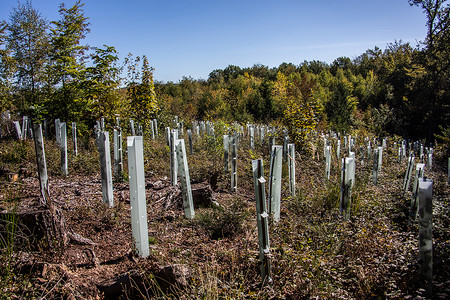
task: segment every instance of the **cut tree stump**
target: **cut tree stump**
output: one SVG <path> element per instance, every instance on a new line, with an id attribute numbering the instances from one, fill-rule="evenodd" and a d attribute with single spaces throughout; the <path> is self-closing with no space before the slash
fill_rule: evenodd
<path id="1" fill-rule="evenodd" d="M 174 285 L 179 289 L 187 288 L 189 280 L 192 275 L 191 271 L 186 265 L 182 264 L 171 264 L 160 268 L 159 271 L 155 275 L 156 280 L 158 283 L 160 288 L 164 291 L 169 291 Z"/>
<path id="2" fill-rule="evenodd" d="M 133 269 L 127 272 L 120 274 L 113 278 L 109 279 L 97 284 L 97 288 L 102 292 L 105 299 L 122 299 L 121 297 L 125 295 L 134 299 L 144 299 L 147 297 L 170 294 L 173 289 L 178 290 L 186 288 L 192 275 L 192 271 L 185 265 L 181 264 L 173 264 L 160 267 L 152 273 L 153 274 Z"/>
<path id="3" fill-rule="evenodd" d="M 215 201 L 211 187 L 206 181 L 201 183 L 193 184 L 191 185 L 194 207 L 205 207 L 218 206 L 218 203 Z M 167 209 L 175 208 L 179 210 L 183 210 L 183 203 L 181 191 L 179 184 L 175 186 L 170 186 L 167 191 L 165 197 L 163 198 L 164 208 Z"/>
<path id="4" fill-rule="evenodd" d="M 16 212 L 0 212 L 0 234 L 6 234 L 6 225 L 12 220 L 16 220 L 17 230 L 16 241 L 20 244 L 26 244 L 28 243 L 31 248 L 36 249 L 40 246 L 43 246 L 42 241 L 45 240 L 45 245 L 52 249 L 54 248 L 65 247 L 69 241 L 69 236 L 66 229 L 64 219 L 61 210 L 57 209 L 51 210 L 45 207 L 41 207 L 36 209 L 32 209 Z"/>
<path id="5" fill-rule="evenodd" d="M 17 227 L 15 238 L 15 243 L 29 246 L 33 249 L 38 249 L 42 247 L 53 249 L 63 248 L 67 246 L 70 241 L 80 244 L 89 245 L 96 244 L 91 240 L 83 237 L 66 228 L 62 210 L 52 205 L 52 209 L 42 206 L 34 209 L 30 208 L 17 212 L 10 212 L 6 211 L 0 212 L 0 235 L 7 235 L 7 227 L 13 220 Z"/>
<path id="6" fill-rule="evenodd" d="M 121 295 L 122 296 L 126 295 L 135 299 L 143 299 L 142 295 L 147 296 L 147 289 L 144 283 L 145 275 L 141 271 L 135 270 L 131 270 L 127 272 L 117 275 L 115 278 L 106 280 L 96 285 L 100 292 L 102 292 L 105 299 L 122 299 Z"/>
<path id="7" fill-rule="evenodd" d="M 208 183 L 197 183 L 199 184 L 195 184 L 191 185 L 193 201 L 195 207 L 210 207 L 217 204 L 213 196 L 213 191 L 211 187 Z"/>

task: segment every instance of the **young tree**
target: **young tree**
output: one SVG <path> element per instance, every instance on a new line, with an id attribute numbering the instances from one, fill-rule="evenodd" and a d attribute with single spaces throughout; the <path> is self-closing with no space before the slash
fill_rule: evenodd
<path id="1" fill-rule="evenodd" d="M 37 10 L 33 8 L 31 2 L 28 1 L 23 4 L 19 2 L 17 8 L 13 8 L 8 25 L 7 48 L 11 53 L 15 66 L 15 71 L 14 75 L 17 94 L 16 95 L 16 106 L 20 111 L 25 112 L 32 106 L 41 104 L 39 100 L 39 89 L 42 84 L 41 75 L 45 65 L 48 53 L 48 23 Z"/>
<path id="2" fill-rule="evenodd" d="M 86 117 L 83 113 L 88 104 L 86 99 L 82 95 L 81 83 L 85 74 L 84 54 L 88 50 L 88 46 L 81 45 L 81 42 L 89 31 L 88 18 L 84 16 L 83 5 L 79 0 L 72 7 L 66 8 L 63 2 L 58 10 L 62 18 L 58 21 L 53 21 L 51 31 L 51 64 L 50 71 L 53 75 L 53 84 L 60 87 L 56 93 L 52 98 L 49 108 L 55 117 L 67 120 L 80 121 Z"/>
<path id="3" fill-rule="evenodd" d="M 341 79 L 336 79 L 333 89 L 333 95 L 330 101 L 327 102 L 325 106 L 325 110 L 327 117 L 332 129 L 338 132 L 349 132 L 350 128 L 352 124 L 352 116 L 357 104 L 356 98 L 352 96 L 352 84 L 344 77 L 339 78 Z M 342 70 L 337 71 L 342 73 Z"/>
<path id="4" fill-rule="evenodd" d="M 287 77 L 282 73 L 278 71 L 277 79 L 274 85 L 273 96 L 278 106 L 282 107 L 283 115 L 282 120 L 283 124 L 287 127 L 290 137 L 298 149 L 304 151 L 308 151 L 308 143 L 307 136 L 314 130 L 318 123 L 321 112 L 321 108 L 318 99 L 314 96 L 314 92 L 317 88 L 317 84 L 310 73 L 306 73 L 300 74 L 296 72 Z"/>
<path id="5" fill-rule="evenodd" d="M 156 98 L 153 77 L 154 68 L 150 67 L 147 57 L 144 55 L 142 58 L 142 64 L 141 71 L 139 71 L 140 57 L 136 57 L 134 62 L 130 53 L 126 61 L 128 64 L 128 74 L 129 82 L 127 86 L 127 94 L 129 101 L 129 109 L 133 117 L 142 124 L 145 128 L 154 117 L 155 117 L 159 110 Z"/>
<path id="6" fill-rule="evenodd" d="M 104 49 L 100 48 L 94 48 L 95 52 L 91 56 L 93 66 L 86 68 L 86 80 L 83 85 L 90 103 L 89 107 L 95 120 L 104 117 L 112 123 L 116 114 L 120 111 L 121 105 L 117 91 L 120 83 L 119 75 L 120 71 L 115 64 L 118 59 L 117 52 L 113 46 L 104 45 Z"/>

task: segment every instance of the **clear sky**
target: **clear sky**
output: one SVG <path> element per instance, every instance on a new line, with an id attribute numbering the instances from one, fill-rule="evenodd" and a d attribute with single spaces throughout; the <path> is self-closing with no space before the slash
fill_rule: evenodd
<path id="1" fill-rule="evenodd" d="M 426 33 L 426 18 L 420 7 L 411 7 L 406 0 L 252 0 L 84 0 L 85 16 L 89 17 L 91 31 L 87 36 L 85 42 L 91 46 L 107 45 L 116 47 L 120 57 L 124 58 L 130 52 L 134 55 L 146 55 L 155 70 L 154 76 L 157 81 L 169 81 L 178 82 L 184 76 L 200 79 L 207 79 L 210 72 L 216 69 L 222 69 L 230 65 L 249 67 L 255 64 L 262 64 L 271 67 L 277 67 L 284 62 L 297 65 L 304 61 L 318 60 L 330 63 L 341 55 L 353 58 L 376 46 L 384 50 L 387 44 L 400 40 L 416 45 L 418 41 L 424 40 Z M 45 17 L 50 21 L 59 19 L 58 8 L 62 0 L 33 0 L 32 5 Z M 8 20 L 11 9 L 17 6 L 17 0 L 0 0 L 0 19 Z M 76 1 L 66 0 L 66 6 L 70 7 Z"/>

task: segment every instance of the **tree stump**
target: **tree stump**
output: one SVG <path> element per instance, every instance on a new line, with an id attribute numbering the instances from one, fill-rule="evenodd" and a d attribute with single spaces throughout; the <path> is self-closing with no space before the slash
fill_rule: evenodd
<path id="1" fill-rule="evenodd" d="M 208 183 L 197 183 L 199 184 L 194 184 L 191 186 L 194 205 L 196 207 L 210 207 L 214 204 L 215 205 L 216 203 L 213 196 L 213 191 L 211 187 Z"/>
<path id="2" fill-rule="evenodd" d="M 213 196 L 213 192 L 210 185 L 206 182 L 204 182 L 191 185 L 194 207 L 210 207 L 214 205 L 218 205 Z M 183 203 L 181 191 L 179 185 L 169 187 L 164 200 L 164 205 L 165 209 L 170 209 L 174 208 L 179 210 L 183 210 Z"/>
<path id="3" fill-rule="evenodd" d="M 2 235 L 7 234 L 7 226 L 16 226 L 16 236 L 15 240 L 18 245 L 27 245 L 34 249 L 44 246 L 52 249 L 64 247 L 69 243 L 69 236 L 66 229 L 63 215 L 61 210 L 55 208 L 53 211 L 45 207 L 41 207 L 37 209 L 29 209 L 18 212 L 0 212 L 0 234 Z M 12 221 L 16 224 L 11 224 Z"/>
<path id="4" fill-rule="evenodd" d="M 110 299 L 121 299 L 121 296 L 125 295 L 134 299 L 146 299 L 146 297 L 164 295 L 173 292 L 173 290 L 181 290 L 187 287 L 193 271 L 185 265 L 179 264 L 171 264 L 161 267 L 154 266 L 159 269 L 157 269 L 150 273 L 145 272 L 132 269 L 127 272 L 120 274 L 113 278 L 109 279 L 97 284 L 97 288 L 102 292 L 105 298 Z"/>
<path id="5" fill-rule="evenodd" d="M 18 212 L 14 212 L 6 211 L 0 212 L 0 235 L 4 238 L 14 230 L 14 244 L 21 246 L 28 246 L 32 249 L 36 250 L 43 247 L 53 250 L 64 248 L 72 241 L 79 244 L 88 245 L 96 244 L 91 240 L 83 237 L 67 229 L 62 211 L 52 204 L 50 208 L 43 206 L 36 208 L 28 208 Z"/>

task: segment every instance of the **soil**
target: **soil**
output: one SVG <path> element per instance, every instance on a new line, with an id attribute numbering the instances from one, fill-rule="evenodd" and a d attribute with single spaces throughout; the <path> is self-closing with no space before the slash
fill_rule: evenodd
<path id="1" fill-rule="evenodd" d="M 150 256 L 140 258 L 134 250 L 130 216 L 129 185 L 123 181 L 114 183 L 114 207 L 109 208 L 103 203 L 100 175 L 49 176 L 50 197 L 55 210 L 60 213 L 61 234 L 67 234 L 67 241 L 36 234 L 50 225 L 20 223 L 26 214 L 46 214 L 48 209 L 40 204 L 39 181 L 26 164 L 18 179 L 1 183 L 7 191 L 0 193 L 0 211 L 4 215 L 12 211 L 7 197 L 20 197 L 14 210 L 19 219 L 15 237 L 15 246 L 9 261 L 2 261 L 2 265 L 11 267 L 12 276 L 6 277 L 10 282 L 4 285 L 3 293 L 12 299 L 34 298 L 45 299 L 63 299 L 230 298 L 281 298 L 292 299 L 316 297 L 329 298 L 352 298 L 383 297 L 397 299 L 420 297 L 423 291 L 417 283 L 417 228 L 407 226 L 408 199 L 400 191 L 404 166 L 395 164 L 393 157 L 385 166 L 378 186 L 364 185 L 353 190 L 354 205 L 360 205 L 358 214 L 349 221 L 344 221 L 337 211 L 333 186 L 337 186 L 337 175 L 328 183 L 317 177 L 323 174 L 323 164 L 318 160 L 299 159 L 297 180 L 302 204 L 287 195 L 288 187 L 283 185 L 282 221 L 271 232 L 271 253 L 273 260 L 273 287 L 261 284 L 255 207 L 251 172 L 241 179 L 238 194 L 227 191 L 227 178 L 219 178 L 212 188 L 209 180 L 193 184 L 196 213 L 201 217 L 189 221 L 184 217 L 180 187 L 170 185 L 170 179 L 146 173 L 146 193 Z M 449 272 L 449 212 L 450 186 L 446 181 L 443 170 L 436 167 L 432 175 L 435 182 L 434 251 L 434 298 L 446 298 L 450 295 Z M 356 178 L 369 178 L 370 166 L 362 164 Z M 339 169 L 337 163 L 332 170 L 336 175 Z"/>
<path id="2" fill-rule="evenodd" d="M 114 208 L 109 208 L 102 201 L 101 177 L 97 176 L 84 176 L 72 175 L 64 178 L 52 178 L 49 187 L 51 200 L 55 206 L 62 210 L 67 231 L 78 236 L 66 245 L 51 245 L 35 239 L 29 229 L 22 231 L 21 242 L 25 249 L 31 248 L 36 251 L 18 251 L 14 256 L 15 268 L 20 274 L 29 276 L 36 290 L 30 291 L 22 290 L 16 294 L 18 299 L 29 294 L 37 295 L 40 289 L 44 299 L 47 293 L 53 297 L 73 297 L 81 299 L 143 297 L 151 296 L 151 287 L 145 286 L 150 273 L 157 277 L 159 288 L 164 287 L 160 294 L 169 295 L 174 286 L 185 287 L 191 272 L 187 265 L 180 264 L 185 255 L 195 255 L 199 264 L 208 261 L 217 244 L 228 245 L 229 249 L 236 247 L 227 240 L 211 240 L 206 232 L 198 231 L 184 218 L 180 186 L 172 186 L 168 177 L 146 179 L 147 212 L 150 247 L 150 258 L 140 258 L 134 251 L 131 226 L 129 192 L 128 183 L 114 183 Z M 19 183 L 24 192 L 17 211 L 20 219 L 21 212 L 43 210 L 39 203 L 39 182 L 37 178 L 27 177 Z M 197 206 L 206 207 L 221 205 L 216 201 L 227 203 L 232 196 L 224 191 L 213 192 L 208 183 L 192 184 Z M 173 271 L 173 267 L 183 270 L 184 277 L 181 281 Z M 139 279 L 141 283 L 144 295 L 132 288 Z M 134 279 L 129 281 L 130 274 L 134 274 Z M 113 287 L 120 281 L 119 287 Z M 125 275 L 128 280 L 123 281 Z"/>

